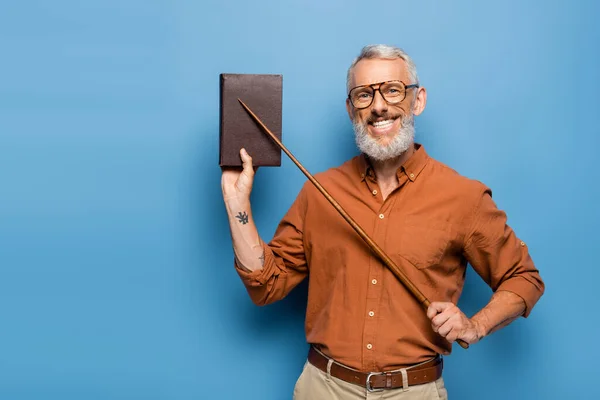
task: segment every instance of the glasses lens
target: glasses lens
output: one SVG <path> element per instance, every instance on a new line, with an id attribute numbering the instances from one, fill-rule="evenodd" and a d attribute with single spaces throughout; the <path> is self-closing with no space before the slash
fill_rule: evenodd
<path id="1" fill-rule="evenodd" d="M 388 82 L 380 85 L 380 90 L 383 96 L 387 102 L 391 103 L 395 103 L 399 102 L 403 100 L 405 96 L 405 85 L 401 82 Z"/>
<path id="2" fill-rule="evenodd" d="M 371 104 L 373 97 L 373 92 L 372 88 L 368 87 L 357 87 L 352 90 L 350 94 L 350 98 L 353 105 L 357 108 L 363 108 L 367 107 Z"/>

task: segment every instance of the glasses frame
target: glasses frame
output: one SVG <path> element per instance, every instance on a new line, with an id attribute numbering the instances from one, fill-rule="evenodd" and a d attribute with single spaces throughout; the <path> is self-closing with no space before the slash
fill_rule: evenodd
<path id="1" fill-rule="evenodd" d="M 403 101 L 406 97 L 408 89 L 419 88 L 419 84 L 413 84 L 407 85 L 403 82 L 399 80 L 392 80 L 388 81 L 385 81 L 368 85 L 360 85 L 353 88 L 348 92 L 348 99 L 352 105 L 356 109 L 365 109 L 371 106 L 375 98 L 375 93 L 379 92 L 383 100 L 390 104 L 397 104 Z M 399 101 L 393 102 L 388 101 L 380 89 L 382 85 L 393 82 L 397 82 L 401 83 L 404 87 L 404 96 Z M 365 106 L 361 107 L 357 107 L 352 101 L 351 94 L 355 89 L 360 88 L 365 88 L 370 87 L 373 91 L 373 95 L 369 104 Z M 374 88 L 374 86 L 378 86 L 378 88 Z"/>

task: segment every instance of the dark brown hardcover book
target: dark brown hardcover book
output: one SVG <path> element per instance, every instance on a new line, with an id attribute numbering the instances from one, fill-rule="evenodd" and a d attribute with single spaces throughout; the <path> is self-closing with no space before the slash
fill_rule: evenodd
<path id="1" fill-rule="evenodd" d="M 252 158 L 254 166 L 281 166 L 281 150 L 251 117 L 239 102 L 238 98 L 242 100 L 281 141 L 282 135 L 282 75 L 252 74 L 220 74 L 220 166 L 242 166 L 239 153 L 241 148 L 245 148 Z"/>

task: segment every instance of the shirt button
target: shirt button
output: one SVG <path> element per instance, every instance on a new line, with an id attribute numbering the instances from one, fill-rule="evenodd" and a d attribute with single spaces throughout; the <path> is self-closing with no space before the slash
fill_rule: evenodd
<path id="1" fill-rule="evenodd" d="M 368 315 L 371 317 L 373 317 L 375 315 L 373 311 L 370 311 Z"/>
<path id="2" fill-rule="evenodd" d="M 372 193 L 373 195 L 377 195 L 377 190 L 373 190 Z"/>
<path id="3" fill-rule="evenodd" d="M 382 219 L 384 219 L 384 214 L 379 214 L 379 218 Z"/>
<path id="4" fill-rule="evenodd" d="M 371 345 L 370 343 L 366 345 L 367 349 L 371 350 L 373 346 L 372 347 L 372 343 Z"/>
<path id="5" fill-rule="evenodd" d="M 412 179 L 414 179 L 415 175 L 412 173 L 408 176 Z"/>
<path id="6" fill-rule="evenodd" d="M 376 279 L 372 279 L 372 283 L 373 285 L 377 284 L 377 280 Z"/>

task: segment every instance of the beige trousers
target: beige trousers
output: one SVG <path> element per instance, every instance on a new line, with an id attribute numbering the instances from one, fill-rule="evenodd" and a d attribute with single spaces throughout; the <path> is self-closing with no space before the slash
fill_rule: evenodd
<path id="1" fill-rule="evenodd" d="M 420 385 L 410 386 L 405 390 L 402 388 L 394 389 L 390 389 L 378 392 L 367 392 L 366 388 L 346 382 L 334 377 L 329 376 L 324 372 L 315 367 L 307 361 L 299 378 L 295 386 L 293 400 L 448 400 L 447 392 L 444 386 L 443 378 L 440 377 L 437 381 Z"/>

